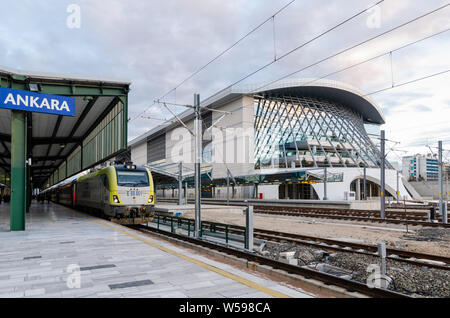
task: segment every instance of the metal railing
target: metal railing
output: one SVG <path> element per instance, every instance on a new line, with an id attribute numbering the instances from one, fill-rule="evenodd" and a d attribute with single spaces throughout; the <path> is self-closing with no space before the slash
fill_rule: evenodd
<path id="1" fill-rule="evenodd" d="M 246 230 L 241 231 L 234 229 L 231 232 L 229 225 L 225 224 L 210 222 L 205 222 L 201 221 L 200 224 L 200 230 L 199 234 L 200 238 L 207 239 L 206 237 L 207 235 L 211 236 L 215 238 L 224 239 L 225 244 L 229 246 L 230 241 L 245 242 Z M 166 226 L 170 227 L 170 233 L 176 233 L 176 229 L 181 229 L 186 231 L 188 237 L 194 237 L 195 220 L 180 217 L 172 216 L 166 216 L 156 215 L 153 220 L 153 222 L 158 230 L 161 230 L 161 226 Z"/>

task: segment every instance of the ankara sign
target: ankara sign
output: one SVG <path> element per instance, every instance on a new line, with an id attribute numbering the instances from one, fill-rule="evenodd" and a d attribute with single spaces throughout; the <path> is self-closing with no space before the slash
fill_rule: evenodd
<path id="1" fill-rule="evenodd" d="M 58 95 L 54 95 L 38 93 L 27 91 L 0 87 L 0 108 L 32 112 L 48 113 L 49 114 L 67 116 L 75 116 L 75 98 Z"/>

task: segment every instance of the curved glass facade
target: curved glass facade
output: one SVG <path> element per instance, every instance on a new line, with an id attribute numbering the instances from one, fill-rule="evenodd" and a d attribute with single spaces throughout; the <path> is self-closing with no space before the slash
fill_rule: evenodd
<path id="1" fill-rule="evenodd" d="M 254 145 L 256 168 L 273 167 L 277 168 L 306 167 L 380 167 L 380 152 L 371 140 L 365 129 L 362 117 L 351 109 L 333 101 L 314 97 L 282 96 L 273 96 L 267 95 L 263 97 L 255 97 L 255 141 Z"/>

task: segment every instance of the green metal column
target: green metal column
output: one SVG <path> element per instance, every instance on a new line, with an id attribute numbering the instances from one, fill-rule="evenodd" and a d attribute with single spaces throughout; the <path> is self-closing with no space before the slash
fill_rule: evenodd
<path id="1" fill-rule="evenodd" d="M 31 202 L 32 196 L 31 169 L 31 166 L 26 162 L 26 213 L 29 213 L 30 209 Z M 26 114 L 26 128 L 27 126 L 26 135 L 27 139 L 32 139 L 32 113 L 30 112 Z M 32 157 L 32 152 L 31 141 L 30 143 L 26 142 L 25 144 L 26 154 L 25 160 Z"/>
<path id="2" fill-rule="evenodd" d="M 119 97 L 121 102 L 123 103 L 123 131 L 122 145 L 125 149 L 127 147 L 128 129 L 128 98 L 126 94 L 125 96 L 121 96 Z"/>
<path id="3" fill-rule="evenodd" d="M 30 166 L 26 165 L 26 213 L 29 213 L 31 204 L 32 197 L 32 193 L 31 174 L 31 170 Z"/>
<path id="4" fill-rule="evenodd" d="M 26 192 L 26 149 L 27 139 L 26 132 L 27 128 L 26 121 L 26 115 L 24 112 L 16 111 L 11 111 L 11 191 L 10 214 L 10 231 L 25 231 Z"/>

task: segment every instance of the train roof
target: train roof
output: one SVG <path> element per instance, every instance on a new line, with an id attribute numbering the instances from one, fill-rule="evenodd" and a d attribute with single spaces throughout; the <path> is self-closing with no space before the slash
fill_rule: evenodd
<path id="1" fill-rule="evenodd" d="M 110 166 L 100 169 L 99 169 L 93 172 L 89 173 L 86 171 L 84 171 L 68 179 L 62 181 L 40 192 L 44 193 L 48 191 L 65 186 L 69 184 L 74 183 L 85 180 L 92 177 L 97 175 L 106 170 L 118 169 L 121 170 L 129 170 L 126 165 L 112 165 L 114 166 Z M 136 168 L 131 170 L 143 171 L 146 171 L 147 168 L 143 166 L 138 166 L 132 165 Z"/>
<path id="2" fill-rule="evenodd" d="M 93 172 L 85 175 L 79 178 L 78 177 L 78 181 L 86 180 L 87 179 L 97 175 L 106 170 L 116 169 L 119 170 L 131 170 L 142 171 L 146 171 L 147 168 L 143 166 L 129 165 L 126 164 L 122 165 L 115 165 L 106 167 Z M 133 166 L 135 168 L 131 169 L 129 168 L 129 166 Z"/>

